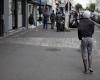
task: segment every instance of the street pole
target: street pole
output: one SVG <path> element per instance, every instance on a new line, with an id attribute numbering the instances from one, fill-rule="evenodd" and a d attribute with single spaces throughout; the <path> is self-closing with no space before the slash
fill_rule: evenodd
<path id="1" fill-rule="evenodd" d="M 53 4 L 53 0 L 52 1 L 52 11 L 54 6 Z"/>
<path id="2" fill-rule="evenodd" d="M 25 0 L 26 8 L 25 6 L 26 10 L 26 27 L 28 30 L 28 18 L 27 20 L 28 16 L 28 5 L 27 0 Z"/>
<path id="3" fill-rule="evenodd" d="M 69 14 L 70 10 L 69 12 L 70 8 L 69 10 L 70 6 L 69 0 L 68 1 L 68 29 L 69 27 L 69 18 L 70 12 Z"/>
<path id="4" fill-rule="evenodd" d="M 41 0 L 40 0 L 39 11 L 39 21 L 41 21 Z"/>
<path id="5" fill-rule="evenodd" d="M 69 5 L 70 7 L 69 3 L 69 0 L 68 0 L 66 4 L 67 6 L 66 6 L 68 10 L 65 11 L 65 27 L 67 31 L 69 27 Z M 67 4 L 68 4 L 68 5 L 67 5 Z"/>

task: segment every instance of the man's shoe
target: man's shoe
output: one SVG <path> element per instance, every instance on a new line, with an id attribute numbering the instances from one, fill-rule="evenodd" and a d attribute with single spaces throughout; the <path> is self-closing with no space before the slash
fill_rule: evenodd
<path id="1" fill-rule="evenodd" d="M 82 73 L 87 74 L 88 74 L 88 71 L 85 71 Z"/>
<path id="2" fill-rule="evenodd" d="M 92 74 L 93 72 L 93 71 L 90 67 L 89 70 Z"/>

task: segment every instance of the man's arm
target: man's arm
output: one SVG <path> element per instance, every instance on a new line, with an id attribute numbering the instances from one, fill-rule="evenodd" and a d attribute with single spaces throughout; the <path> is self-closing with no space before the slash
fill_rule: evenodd
<path id="1" fill-rule="evenodd" d="M 94 34 L 94 26 L 95 26 L 93 22 L 91 25 L 92 34 Z"/>

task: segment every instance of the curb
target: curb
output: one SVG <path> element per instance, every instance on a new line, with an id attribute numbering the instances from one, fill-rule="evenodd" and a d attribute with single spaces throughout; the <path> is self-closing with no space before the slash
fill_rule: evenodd
<path id="1" fill-rule="evenodd" d="M 72 28 L 68 28 L 70 29 L 66 29 L 65 32 L 70 32 L 78 29 Z"/>
<path id="2" fill-rule="evenodd" d="M 11 30 L 7 32 L 5 32 L 3 37 L 0 37 L 0 39 L 2 39 L 12 35 L 17 33 L 23 31 L 27 30 L 27 28 L 23 27 L 13 30 Z"/>
<path id="3" fill-rule="evenodd" d="M 0 37 L 0 39 L 2 39 L 10 36 L 20 32 L 25 31 L 27 32 L 28 28 L 26 27 L 22 27 L 14 30 L 11 30 L 7 32 L 5 32 L 3 37 Z M 40 25 L 35 27 L 32 29 L 36 29 L 42 25 Z"/>

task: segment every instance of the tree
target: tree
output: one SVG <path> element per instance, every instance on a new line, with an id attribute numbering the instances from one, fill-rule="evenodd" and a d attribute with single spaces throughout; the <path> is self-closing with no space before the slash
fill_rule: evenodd
<path id="1" fill-rule="evenodd" d="M 81 8 L 82 10 L 82 5 L 78 3 L 78 5 L 77 3 L 75 7 L 78 12 Z"/>
<path id="2" fill-rule="evenodd" d="M 94 11 L 95 9 L 95 3 L 91 3 L 89 7 L 90 12 L 91 11 Z"/>
<path id="3" fill-rule="evenodd" d="M 99 0 L 96 0 L 96 3 L 99 3 Z"/>
<path id="4" fill-rule="evenodd" d="M 86 7 L 86 10 L 89 10 L 89 7 Z"/>

